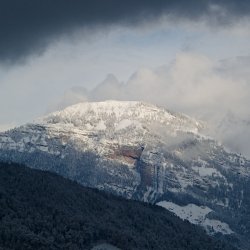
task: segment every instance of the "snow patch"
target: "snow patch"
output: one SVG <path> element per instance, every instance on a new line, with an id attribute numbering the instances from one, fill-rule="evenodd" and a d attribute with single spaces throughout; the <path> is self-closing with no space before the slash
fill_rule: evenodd
<path id="1" fill-rule="evenodd" d="M 208 233 L 213 234 L 215 232 L 225 234 L 233 234 L 234 232 L 230 229 L 229 225 L 225 223 L 218 220 L 215 220 L 206 218 L 203 224 L 203 225 Z"/>
<path id="2" fill-rule="evenodd" d="M 214 168 L 202 166 L 200 167 L 196 166 L 194 166 L 191 168 L 201 176 L 203 177 L 208 176 L 212 176 L 223 177 L 221 173 L 217 170 Z"/>
<path id="3" fill-rule="evenodd" d="M 48 152 L 48 147 L 44 145 L 40 145 L 35 147 L 37 148 L 37 149 L 44 152 Z"/>
<path id="4" fill-rule="evenodd" d="M 80 103 L 69 107 L 63 110 L 52 113 L 44 117 L 37 119 L 37 122 L 41 124 L 62 124 L 66 125 L 71 124 L 82 129 L 92 130 L 90 129 L 105 130 L 104 126 L 108 121 L 112 120 L 114 124 L 118 124 L 116 129 L 119 130 L 133 125 L 137 128 L 142 128 L 141 123 L 146 124 L 146 127 L 156 123 L 166 126 L 168 125 L 174 134 L 174 131 L 182 131 L 195 133 L 199 130 L 200 126 L 198 122 L 184 115 L 174 115 L 165 109 L 157 107 L 157 106 L 141 102 L 131 101 L 106 101 L 104 102 L 96 102 Z M 96 124 L 100 118 L 105 122 L 100 122 L 100 125 L 91 127 Z"/>
<path id="5" fill-rule="evenodd" d="M 219 233 L 226 234 L 230 234 L 234 233 L 230 228 L 228 224 L 225 223 L 218 220 L 215 220 L 207 218 L 208 214 L 213 211 L 213 210 L 206 206 L 198 206 L 194 204 L 189 204 L 185 206 L 180 206 L 174 203 L 166 201 L 162 201 L 156 204 L 157 205 L 163 207 L 168 210 L 172 212 L 179 217 L 184 220 L 188 220 L 191 223 L 197 225 L 203 226 L 209 234 Z"/>
<path id="6" fill-rule="evenodd" d="M 203 221 L 205 220 L 206 215 L 210 213 L 212 210 L 209 208 L 205 206 L 200 207 L 194 204 L 189 204 L 185 206 L 180 206 L 174 203 L 165 201 L 162 201 L 156 204 L 159 206 L 161 206 L 174 213 L 179 217 L 184 220 L 186 219 L 187 220 L 194 224 L 199 224 Z"/>
<path id="7" fill-rule="evenodd" d="M 124 119 L 120 121 L 117 125 L 115 129 L 116 131 L 128 128 L 128 127 L 133 126 L 137 128 L 142 128 L 141 123 L 137 121 L 134 120 Z"/>
<path id="8" fill-rule="evenodd" d="M 102 120 L 96 125 L 95 130 L 106 130 L 106 126 L 103 120 Z"/>

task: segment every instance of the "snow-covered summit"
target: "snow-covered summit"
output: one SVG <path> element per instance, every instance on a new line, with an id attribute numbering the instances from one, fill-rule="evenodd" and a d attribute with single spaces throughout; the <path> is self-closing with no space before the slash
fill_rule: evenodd
<path id="1" fill-rule="evenodd" d="M 110 101 L 98 102 L 90 102 L 80 103 L 69 107 L 63 110 L 52 113 L 36 121 L 47 124 L 64 124 L 71 125 L 80 129 L 91 130 L 100 130 L 111 129 L 116 130 L 122 128 L 128 127 L 135 124 L 148 127 L 156 124 L 168 127 L 175 131 L 180 130 L 196 133 L 201 129 L 202 125 L 195 120 L 186 116 L 174 113 L 154 105 L 143 102 L 133 101 L 120 101 L 108 100 Z"/>

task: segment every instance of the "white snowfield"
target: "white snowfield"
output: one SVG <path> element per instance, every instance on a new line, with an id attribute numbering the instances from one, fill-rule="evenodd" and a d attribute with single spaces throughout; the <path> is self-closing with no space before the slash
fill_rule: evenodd
<path id="1" fill-rule="evenodd" d="M 71 106 L 61 111 L 55 112 L 37 120 L 38 123 L 57 124 L 71 124 L 75 127 L 86 130 L 112 129 L 119 130 L 132 126 L 137 126 L 141 128 L 143 124 L 141 124 L 146 122 L 146 125 L 155 125 L 156 122 L 159 125 L 169 126 L 176 131 L 180 130 L 188 132 L 197 133 L 202 126 L 203 125 L 190 117 L 178 114 L 174 114 L 167 110 L 148 103 L 133 101 L 106 101 L 104 102 L 98 102 L 82 103 Z"/>
<path id="2" fill-rule="evenodd" d="M 172 212 L 179 217 L 184 220 L 188 220 L 190 223 L 202 226 L 210 234 L 219 233 L 226 234 L 230 234 L 234 233 L 230 228 L 228 224 L 225 223 L 218 220 L 215 220 L 207 218 L 208 214 L 213 211 L 213 210 L 208 207 L 204 206 L 198 206 L 194 204 L 189 204 L 185 206 L 180 206 L 174 203 L 166 201 L 162 201 L 158 203 L 157 204 L 157 205 L 163 207 Z"/>

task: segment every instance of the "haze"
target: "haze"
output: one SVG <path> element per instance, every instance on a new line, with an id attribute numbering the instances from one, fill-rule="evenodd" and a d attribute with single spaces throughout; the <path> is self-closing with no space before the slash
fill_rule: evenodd
<path id="1" fill-rule="evenodd" d="M 8 0 L 0 3 L 0 122 L 0 129 L 5 129 L 28 122 L 48 112 L 60 109 L 79 102 L 113 99 L 122 100 L 142 100 L 163 106 L 169 109 L 189 115 L 207 122 L 208 133 L 226 145 L 229 149 L 250 157 L 248 137 L 250 139 L 250 68 L 250 27 L 249 16 L 250 4 L 246 1 L 171 1 L 116 1 L 112 0 L 100 1 L 69 1 Z"/>

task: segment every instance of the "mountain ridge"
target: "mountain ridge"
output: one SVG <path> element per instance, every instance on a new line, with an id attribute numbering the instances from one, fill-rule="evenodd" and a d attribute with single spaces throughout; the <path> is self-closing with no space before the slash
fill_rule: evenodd
<path id="1" fill-rule="evenodd" d="M 170 202 L 178 206 L 188 207 L 205 206 L 209 212 L 201 223 L 209 233 L 218 234 L 222 232 L 226 234 L 245 235 L 243 241 L 247 240 L 250 230 L 250 222 L 242 220 L 250 217 L 246 211 L 250 208 L 250 204 L 248 200 L 250 172 L 250 162 L 242 156 L 228 152 L 219 143 L 207 136 L 202 134 L 202 124 L 195 120 L 184 115 L 171 112 L 153 105 L 140 102 L 127 102 L 109 101 L 94 103 L 82 103 L 48 115 L 32 124 L 28 124 L 4 133 L 0 133 L 0 160 L 22 162 L 30 167 L 53 171 L 66 177 L 75 180 L 85 186 L 93 187 L 128 198 L 154 203 L 163 202 Z M 233 221 L 232 217 L 238 218 Z"/>

